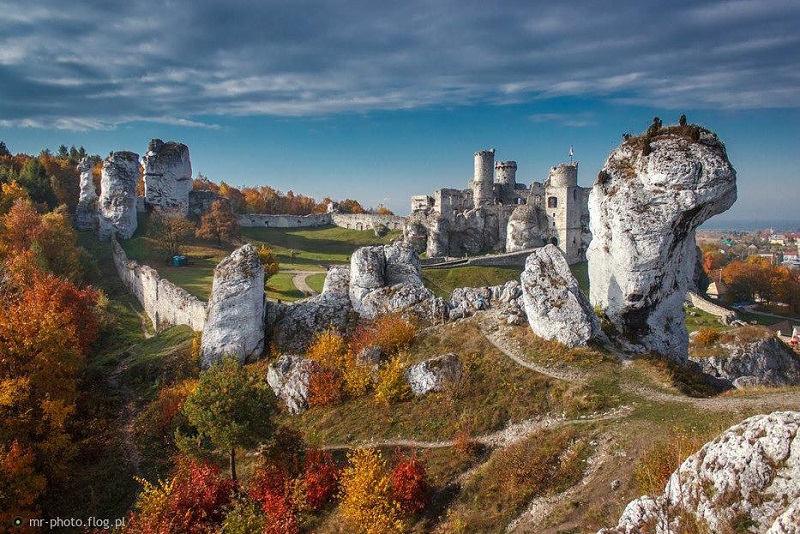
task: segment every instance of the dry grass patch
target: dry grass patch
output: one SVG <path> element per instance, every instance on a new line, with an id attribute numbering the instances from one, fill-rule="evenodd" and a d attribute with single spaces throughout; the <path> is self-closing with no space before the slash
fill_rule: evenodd
<path id="1" fill-rule="evenodd" d="M 563 367 L 567 366 L 576 367 L 583 370 L 594 369 L 605 364 L 618 364 L 618 359 L 600 347 L 593 346 L 585 347 L 568 348 L 559 342 L 546 340 L 535 335 L 526 327 L 513 329 L 509 338 L 519 343 L 526 358 L 533 362 L 548 366 Z"/>
<path id="2" fill-rule="evenodd" d="M 690 352 L 693 357 L 701 357 L 708 358 L 712 357 L 725 358 L 731 353 L 722 346 L 727 345 L 731 345 L 742 346 L 764 340 L 774 337 L 774 333 L 767 328 L 762 326 L 749 325 L 719 333 L 720 334 L 712 339 L 707 339 L 701 331 L 691 339 L 690 348 Z"/>
<path id="3" fill-rule="evenodd" d="M 504 449 L 495 452 L 484 466 L 464 484 L 439 531 L 451 533 L 467 533 L 498 532 L 522 511 L 533 498 L 561 493 L 581 480 L 586 468 L 586 460 L 590 455 L 592 434 L 583 429 L 566 426 L 556 429 L 541 431 Z"/>

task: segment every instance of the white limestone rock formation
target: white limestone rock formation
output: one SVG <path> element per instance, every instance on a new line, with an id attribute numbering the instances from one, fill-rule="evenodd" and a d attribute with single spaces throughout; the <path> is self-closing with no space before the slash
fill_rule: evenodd
<path id="1" fill-rule="evenodd" d="M 746 326 L 722 334 L 720 339 L 706 346 L 701 346 L 694 342 L 690 344 L 689 360 L 696 362 L 704 372 L 724 381 L 737 388 L 761 386 L 776 387 L 800 385 L 800 357 L 767 329 L 751 326 Z"/>
<path id="2" fill-rule="evenodd" d="M 98 221 L 98 207 L 97 196 L 92 176 L 93 162 L 90 158 L 84 157 L 79 163 L 77 167 L 80 177 L 80 190 L 78 203 L 76 209 L 76 227 L 80 230 L 93 230 L 97 227 Z"/>
<path id="3" fill-rule="evenodd" d="M 189 194 L 192 189 L 192 168 L 190 158 L 189 149 L 185 144 L 174 142 L 164 142 L 159 139 L 154 139 L 149 142 L 148 151 L 142 159 L 144 170 L 145 194 L 145 201 L 147 205 L 157 210 L 187 216 L 189 208 Z"/>
<path id="4" fill-rule="evenodd" d="M 112 153 L 103 163 L 101 181 L 101 192 L 98 203 L 99 207 L 99 235 L 102 240 L 110 239 L 114 235 L 120 239 L 129 239 L 134 233 L 137 227 L 137 197 L 136 192 L 139 175 L 139 156 L 131 152 L 122 151 Z"/>
<path id="5" fill-rule="evenodd" d="M 428 231 L 426 254 L 429 258 L 436 257 L 448 256 L 450 251 L 449 237 L 450 229 L 450 222 L 445 217 L 432 216 L 429 222 Z"/>
<path id="6" fill-rule="evenodd" d="M 346 330 L 353 314 L 349 296 L 350 276 L 348 267 L 331 267 L 327 273 L 322 293 L 316 296 L 287 304 L 269 304 L 267 314 L 267 331 L 273 343 L 279 351 L 303 352 L 312 340 L 315 334 L 332 326 L 341 332 Z"/>
<path id="7" fill-rule="evenodd" d="M 428 236 L 428 229 L 427 229 L 424 217 L 416 216 L 413 215 L 406 218 L 403 227 L 403 238 L 405 242 L 410 243 L 417 253 L 422 253 L 426 251 Z"/>
<path id="8" fill-rule="evenodd" d="M 417 314 L 430 319 L 438 319 L 444 316 L 446 309 L 446 304 L 423 285 L 420 264 L 413 246 L 409 243 L 401 242 L 383 246 L 364 247 L 355 251 L 351 257 L 349 296 L 353 309 L 363 317 L 373 318 L 380 314 L 398 311 L 412 311 Z"/>
<path id="9" fill-rule="evenodd" d="M 267 374 L 267 381 L 277 398 L 285 403 L 290 413 L 295 415 L 303 413 L 308 408 L 309 390 L 309 382 L 310 376 L 317 364 L 311 360 L 305 359 L 300 356 L 285 354 L 269 366 Z"/>
<path id="10" fill-rule="evenodd" d="M 516 207 L 511 216 L 507 225 L 506 240 L 506 252 L 516 252 L 537 247 L 541 247 L 544 243 L 543 236 L 546 236 L 548 229 L 548 222 L 547 215 L 537 206 L 527 204 Z"/>
<path id="11" fill-rule="evenodd" d="M 220 262 L 215 269 L 211 295 L 208 305 L 208 313 L 201 340 L 201 364 L 203 368 L 208 368 L 226 355 L 234 356 L 242 364 L 261 355 L 264 347 L 264 317 L 265 309 L 264 286 L 264 271 L 255 249 L 251 244 L 246 244 L 236 250 Z"/>
<path id="12" fill-rule="evenodd" d="M 689 457 L 670 477 L 663 495 L 656 497 L 642 497 L 628 504 L 616 527 L 602 529 L 598 534 L 630 534 L 642 532 L 661 534 L 687 531 L 686 519 L 690 518 L 705 532 L 737 532 L 740 525 L 748 525 L 747 532 L 766 532 L 774 534 L 796 534 L 799 530 L 800 504 L 800 412 L 786 411 L 763 415 L 756 415 L 730 428 Z"/>
<path id="13" fill-rule="evenodd" d="M 448 385 L 459 384 L 463 371 L 463 363 L 457 354 L 449 353 L 432 358 L 411 366 L 406 370 L 405 378 L 413 394 L 419 396 L 432 392 L 441 391 Z"/>
<path id="14" fill-rule="evenodd" d="M 696 261 L 695 228 L 712 216 L 728 209 L 736 199 L 736 173 L 729 161 L 724 146 L 714 133 L 694 126 L 655 129 L 647 135 L 628 139 L 610 154 L 590 194 L 589 207 L 592 238 L 588 251 L 591 303 L 601 309 L 628 344 L 628 350 L 658 352 L 683 363 L 687 358 L 688 340 L 682 305 L 687 290 L 691 287 Z"/>
<path id="15" fill-rule="evenodd" d="M 556 246 L 549 244 L 532 253 L 527 259 L 525 269 L 521 276 L 522 291 L 526 315 L 531 328 L 536 335 L 546 339 L 559 341 L 568 347 L 583 346 L 591 339 L 602 336 L 599 321 L 588 301 L 571 272 L 563 254 Z"/>
<path id="16" fill-rule="evenodd" d="M 513 280 L 501 285 L 478 288 L 467 287 L 454 289 L 449 300 L 449 319 L 454 320 L 471 316 L 478 310 L 482 301 L 484 309 L 499 309 L 502 314 L 510 316 L 524 316 L 524 304 L 522 300 L 522 289 L 519 282 Z"/>

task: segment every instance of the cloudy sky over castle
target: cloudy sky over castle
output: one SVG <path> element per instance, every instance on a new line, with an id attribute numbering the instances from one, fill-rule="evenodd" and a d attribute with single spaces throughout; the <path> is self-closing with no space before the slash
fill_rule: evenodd
<path id="1" fill-rule="evenodd" d="M 472 151 L 494 146 L 499 159 L 517 159 L 519 182 L 545 179 L 549 166 L 565 160 L 571 143 L 581 164 L 580 184 L 589 185 L 623 132 L 642 132 L 655 114 L 672 124 L 680 113 L 719 132 L 739 173 L 740 200 L 725 218 L 799 219 L 800 177 L 800 4 L 795 0 L 764 0 L 721 2 L 646 1 L 504 2 L 497 6 L 475 1 L 438 0 L 394 2 L 156 2 L 144 1 L 0 2 L 0 137 L 12 151 L 34 152 L 63 143 L 81 145 L 100 154 L 123 149 L 144 152 L 150 137 L 180 140 L 191 147 L 194 170 L 237 185 L 266 184 L 318 196 L 351 196 L 373 205 L 383 201 L 398 212 L 407 213 L 410 194 L 425 193 L 439 186 L 464 187 L 472 172 Z"/>

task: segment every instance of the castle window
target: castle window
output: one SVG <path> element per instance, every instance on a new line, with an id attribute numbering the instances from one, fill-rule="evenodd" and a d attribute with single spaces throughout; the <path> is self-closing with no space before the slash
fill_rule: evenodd
<path id="1" fill-rule="evenodd" d="M 557 197 L 551 196 L 552 197 L 548 197 L 548 208 L 557 208 L 558 206 L 558 201 Z"/>

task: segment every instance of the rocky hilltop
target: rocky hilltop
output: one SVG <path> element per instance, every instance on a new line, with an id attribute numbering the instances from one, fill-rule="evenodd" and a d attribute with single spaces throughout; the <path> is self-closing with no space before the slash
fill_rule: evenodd
<path id="1" fill-rule="evenodd" d="M 617 527 L 600 530 L 600 534 L 629 534 L 643 532 L 665 533 L 680 532 L 766 532 L 770 534 L 795 534 L 800 524 L 800 447 L 800 412 L 787 411 L 754 416 L 730 428 L 689 457 L 671 476 L 662 496 L 640 498 L 629 503 L 624 511 Z"/>
<path id="2" fill-rule="evenodd" d="M 593 305 L 599 306 L 632 350 L 657 352 L 684 363 L 688 352 L 688 334 L 685 327 L 682 305 L 687 290 L 691 287 L 696 261 L 695 229 L 712 216 L 728 209 L 736 199 L 736 172 L 728 159 L 724 145 L 713 132 L 694 126 L 660 127 L 660 120 L 643 136 L 629 138 L 610 154 L 590 194 L 589 206 L 592 241 L 587 252 L 591 284 L 590 299 Z"/>

